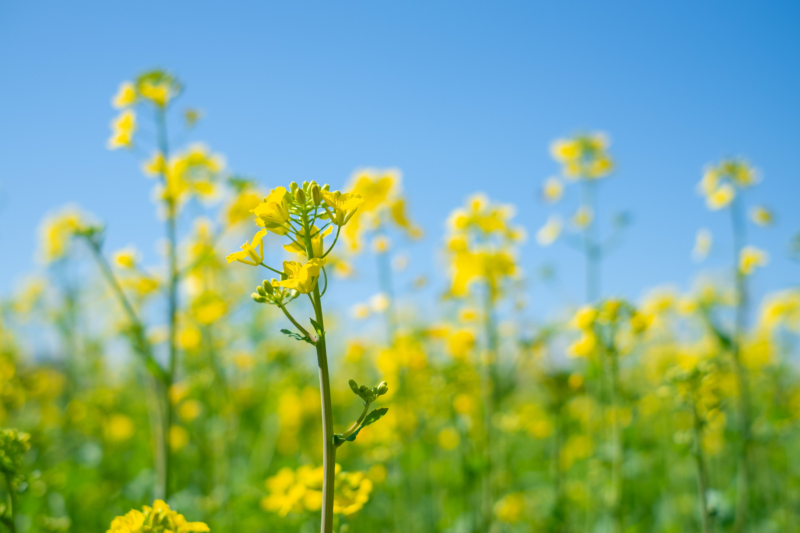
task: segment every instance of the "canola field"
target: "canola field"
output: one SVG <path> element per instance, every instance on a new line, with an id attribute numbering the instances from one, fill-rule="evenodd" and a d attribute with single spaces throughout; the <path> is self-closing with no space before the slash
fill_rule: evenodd
<path id="1" fill-rule="evenodd" d="M 750 202 L 748 194 L 763 178 L 754 164 L 742 158 L 721 159 L 697 170 L 697 188 L 684 194 L 708 205 L 708 216 L 727 219 L 730 264 L 727 275 L 698 281 L 688 293 L 654 286 L 641 301 L 624 300 L 602 291 L 602 264 L 627 230 L 629 220 L 618 219 L 611 234 L 601 234 L 598 218 L 604 181 L 613 178 L 617 162 L 607 134 L 590 130 L 554 139 L 548 150 L 560 172 L 523 192 L 548 207 L 567 193 L 580 196 L 580 208 L 567 220 L 553 214 L 542 227 L 526 228 L 515 222 L 515 208 L 471 190 L 453 192 L 464 204 L 449 215 L 447 229 L 419 227 L 396 169 L 360 169 L 337 184 L 252 179 L 229 173 L 224 157 L 194 137 L 202 112 L 182 106 L 185 82 L 167 71 L 153 69 L 124 82 L 113 97 L 108 149 L 119 152 L 119 165 L 139 165 L 153 197 L 132 198 L 163 225 L 162 255 L 144 263 L 140 248 L 109 249 L 104 240 L 115 228 L 73 204 L 43 217 L 39 254 L 48 268 L 3 300 L 0 324 L 0 503 L 0 526 L 13 533 L 76 532 L 140 533 L 239 532 L 401 532 L 498 533 L 791 532 L 800 530 L 800 378 L 796 367 L 800 312 L 800 289 L 786 289 L 755 300 L 751 280 L 768 272 L 770 252 L 751 245 L 747 237 L 773 223 L 776 214 Z M 527 268 L 519 262 L 521 247 L 573 246 L 586 275 L 569 283 L 585 289 L 584 304 L 549 310 L 553 320 L 532 320 L 524 312 Z M 408 243 L 423 236 L 441 243 L 441 273 L 396 283 L 409 262 Z M 378 272 L 368 301 L 355 301 L 335 286 L 370 283 L 353 264 L 357 260 Z M 698 230 L 693 256 L 700 263 L 716 243 L 708 230 Z M 427 304 L 421 292 L 437 279 L 446 280 Z M 351 326 L 365 320 L 376 325 L 356 334 Z M 800 260 L 800 241 L 786 247 Z"/>

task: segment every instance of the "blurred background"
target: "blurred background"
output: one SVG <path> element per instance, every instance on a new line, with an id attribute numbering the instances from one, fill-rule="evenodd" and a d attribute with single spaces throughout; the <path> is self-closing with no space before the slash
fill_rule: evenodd
<path id="1" fill-rule="evenodd" d="M 278 333 L 289 324 L 278 311 L 254 303 L 249 295 L 264 276 L 251 267 L 223 260 L 258 228 L 229 213 L 276 187 L 313 180 L 343 190 L 386 179 L 392 186 L 362 230 L 359 251 L 348 241 L 337 244 L 338 271 L 326 299 L 330 322 L 337 428 L 361 412 L 346 383 L 389 380 L 388 416 L 342 450 L 343 486 L 352 486 L 336 520 L 339 531 L 793 531 L 800 513 L 795 419 L 800 416 L 796 350 L 800 176 L 792 148 L 800 143 L 800 9 L 794 2 L 432 3 L 143 3 L 5 2 L 0 8 L 0 221 L 2 318 L 2 425 L 31 435 L 6 434 L 8 469 L 3 524 L 13 531 L 102 531 L 115 517 L 158 497 L 158 428 L 172 435 L 167 501 L 191 520 L 203 520 L 215 531 L 312 531 L 316 526 L 314 469 L 320 464 L 319 398 L 311 348 Z M 108 150 L 109 124 L 120 113 L 110 105 L 121 84 L 155 68 L 174 74 L 185 89 L 167 115 L 176 149 L 201 141 L 225 162 L 213 170 L 214 192 L 188 198 L 176 219 L 183 281 L 175 325 L 168 322 L 164 205 L 141 167 L 156 147 L 153 109 L 137 110 L 138 135 L 131 149 Z M 132 324 L 86 239 L 63 230 L 67 205 L 106 227 L 98 254 L 117 275 L 142 324 Z M 464 273 L 451 243 L 475 230 L 477 242 L 513 256 L 511 270 Z M 607 172 L 570 174 L 563 141 L 597 139 L 580 157 L 614 161 Z M 145 340 L 158 365 L 179 361 L 166 389 L 139 360 Z M 458 226 L 456 210 L 501 220 L 503 236 L 471 223 Z M 265 240 L 265 257 L 275 266 L 286 257 L 275 235 Z M 719 181 L 736 189 L 736 200 L 713 197 Z M 724 163 L 735 160 L 752 180 L 741 181 Z M 387 214 L 402 199 L 408 224 Z M 459 273 L 470 278 L 467 292 L 455 290 Z M 737 209 L 748 229 L 730 226 Z M 115 252 L 130 249 L 135 269 Z M 174 411 L 173 425 L 153 418 Z M 199 264 L 205 248 L 217 262 Z M 574 218 L 591 203 L 589 220 Z"/>

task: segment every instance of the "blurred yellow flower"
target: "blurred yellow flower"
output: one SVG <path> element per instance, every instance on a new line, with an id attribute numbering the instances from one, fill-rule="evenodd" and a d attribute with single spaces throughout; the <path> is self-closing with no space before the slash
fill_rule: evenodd
<path id="1" fill-rule="evenodd" d="M 765 252 L 753 246 L 746 246 L 740 251 L 739 260 L 739 271 L 744 275 L 751 275 L 757 267 L 761 267 L 766 266 L 769 261 L 769 255 Z"/>
<path id="2" fill-rule="evenodd" d="M 760 226 L 768 226 L 772 224 L 774 220 L 774 215 L 770 210 L 763 206 L 755 206 L 750 212 L 750 217 L 752 221 L 756 224 Z"/>
<path id="3" fill-rule="evenodd" d="M 557 177 L 553 176 L 548 178 L 545 182 L 542 189 L 542 196 L 547 202 L 554 203 L 558 201 L 563 196 L 564 184 Z"/>
<path id="4" fill-rule="evenodd" d="M 447 345 L 449 353 L 457 360 L 461 361 L 465 360 L 468 355 L 473 349 L 475 347 L 476 341 L 475 337 L 472 331 L 468 329 L 461 329 L 454 332 L 449 336 Z"/>
<path id="5" fill-rule="evenodd" d="M 122 108 L 130 106 L 136 103 L 137 97 L 137 92 L 133 83 L 126 81 L 121 84 L 115 96 L 113 97 L 112 102 L 113 107 L 118 108 Z"/>
<path id="6" fill-rule="evenodd" d="M 173 451 L 179 451 L 189 444 L 190 437 L 188 431 L 184 427 L 176 425 L 171 426 L 169 431 L 170 447 Z"/>
<path id="7" fill-rule="evenodd" d="M 526 511 L 529 507 L 523 493 L 513 493 L 507 495 L 497 502 L 494 507 L 494 512 L 498 520 L 505 523 L 514 524 L 521 522 L 524 518 Z"/>
<path id="8" fill-rule="evenodd" d="M 587 206 L 581 206 L 572 217 L 572 222 L 574 226 L 580 229 L 584 229 L 591 225 L 593 220 L 593 213 L 591 209 Z"/>
<path id="9" fill-rule="evenodd" d="M 703 261 L 708 255 L 711 249 L 713 241 L 712 233 L 708 229 L 702 228 L 696 233 L 695 244 L 692 254 L 693 259 L 696 261 Z"/>
<path id="10" fill-rule="evenodd" d="M 115 149 L 123 147 L 128 147 L 132 146 L 133 140 L 133 136 L 136 130 L 136 117 L 135 112 L 129 109 L 124 111 L 112 121 L 111 126 L 112 134 L 108 141 L 107 145 L 109 149 Z"/>
<path id="11" fill-rule="evenodd" d="M 594 333 L 590 331 L 584 331 L 579 338 L 568 347 L 568 355 L 575 357 L 588 357 L 592 355 L 597 345 L 597 339 Z"/>
<path id="12" fill-rule="evenodd" d="M 571 139 L 558 139 L 551 144 L 550 150 L 552 157 L 563 165 L 562 171 L 565 177 L 575 179 L 597 179 L 609 175 L 614 168 L 614 164 L 607 150 L 610 143 L 606 134 L 601 133 L 579 135 Z"/>
<path id="13" fill-rule="evenodd" d="M 437 438 L 439 445 L 442 449 L 450 451 L 458 447 L 460 443 L 460 436 L 457 430 L 451 427 L 447 427 L 440 431 Z"/>
<path id="14" fill-rule="evenodd" d="M 708 207 L 713 210 L 719 210 L 729 205 L 735 197 L 736 193 L 734 188 L 732 185 L 725 183 L 718 187 L 708 195 L 706 199 Z"/>
<path id="15" fill-rule="evenodd" d="M 156 500 L 152 507 L 144 506 L 142 511 L 132 510 L 125 515 L 117 517 L 113 520 L 107 533 L 201 533 L 210 532 L 209 527 L 203 522 L 188 522 L 184 516 L 174 511 L 162 500 Z"/>
<path id="16" fill-rule="evenodd" d="M 136 427 L 130 417 L 117 413 L 109 417 L 104 426 L 104 433 L 107 439 L 114 442 L 122 442 L 131 438 L 136 433 Z"/>
<path id="17" fill-rule="evenodd" d="M 537 243 L 542 246 L 548 246 L 555 242 L 561 233 L 562 227 L 561 217 L 556 214 L 552 214 L 549 218 L 545 225 L 539 229 L 536 235 Z"/>

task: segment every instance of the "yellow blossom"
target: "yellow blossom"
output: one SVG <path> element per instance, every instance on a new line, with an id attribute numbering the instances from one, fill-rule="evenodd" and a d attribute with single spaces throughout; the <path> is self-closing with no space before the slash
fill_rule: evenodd
<path id="1" fill-rule="evenodd" d="M 769 256 L 767 253 L 752 246 L 746 246 L 740 251 L 739 260 L 739 271 L 745 275 L 751 275 L 757 267 L 765 267 L 769 260 Z"/>
<path id="2" fill-rule="evenodd" d="M 460 329 L 451 334 L 448 339 L 448 350 L 453 357 L 457 360 L 463 361 L 472 350 L 476 343 L 475 335 L 470 329 Z"/>
<path id="3" fill-rule="evenodd" d="M 524 517 L 528 504 L 526 503 L 524 494 L 520 493 L 513 493 L 506 496 L 496 503 L 494 507 L 495 514 L 500 521 L 511 524 L 515 524 L 521 521 Z"/>
<path id="4" fill-rule="evenodd" d="M 107 533 L 203 533 L 211 531 L 205 523 L 199 522 L 188 522 L 184 516 L 171 509 L 163 500 L 156 500 L 152 507 L 144 506 L 142 511 L 132 510 L 125 515 L 117 517 L 113 520 Z"/>
<path id="5" fill-rule="evenodd" d="M 310 293 L 316 285 L 319 277 L 319 272 L 325 263 L 324 259 L 315 258 L 303 264 L 293 261 L 284 261 L 283 265 L 285 274 L 287 279 L 279 281 L 273 281 L 273 285 L 295 290 L 301 293 L 306 294 Z"/>
<path id="6" fill-rule="evenodd" d="M 597 339 L 594 333 L 590 331 L 584 331 L 579 339 L 569 346 L 568 350 L 568 354 L 573 357 L 588 357 L 592 355 L 597 345 Z"/>
<path id="7" fill-rule="evenodd" d="M 735 197 L 736 193 L 734 187 L 727 183 L 721 185 L 708 195 L 706 199 L 708 207 L 713 210 L 719 210 L 729 205 Z"/>
<path id="8" fill-rule="evenodd" d="M 555 214 L 550 216 L 548 220 L 544 226 L 538 230 L 536 237 L 537 243 L 543 246 L 550 246 L 559 236 L 562 229 L 561 217 Z"/>
<path id="9" fill-rule="evenodd" d="M 774 220 L 774 215 L 770 210 L 763 206 L 756 206 L 751 210 L 750 215 L 751 220 L 756 224 L 760 226 L 768 226 L 772 224 Z"/>
<path id="10" fill-rule="evenodd" d="M 590 207 L 585 206 L 581 206 L 573 216 L 572 221 L 573 225 L 580 229 L 586 228 L 592 224 L 593 218 L 593 213 Z"/>
<path id="11" fill-rule="evenodd" d="M 138 262 L 137 255 L 138 257 L 137 251 L 133 248 L 126 248 L 118 251 L 113 254 L 114 263 L 121 268 L 130 269 L 135 268 Z"/>
<path id="12" fill-rule="evenodd" d="M 457 448 L 460 442 L 460 436 L 456 429 L 451 427 L 448 427 L 441 430 L 438 435 L 438 442 L 440 447 L 445 450 L 452 450 Z"/>
<path id="13" fill-rule="evenodd" d="M 561 180 L 554 176 L 547 179 L 544 184 L 542 190 L 542 196 L 546 202 L 555 203 L 563 196 L 564 185 Z"/>
<path id="14" fill-rule="evenodd" d="M 289 232 L 285 225 L 289 219 L 289 202 L 288 191 L 283 187 L 278 187 L 270 192 L 270 193 L 253 211 L 257 218 L 257 224 L 279 235 L 285 235 Z"/>
<path id="15" fill-rule="evenodd" d="M 136 103 L 137 97 L 136 89 L 133 83 L 126 81 L 121 84 L 115 96 L 113 97 L 112 102 L 113 107 L 120 108 L 128 107 Z"/>
<path id="16" fill-rule="evenodd" d="M 164 155 L 160 152 L 155 152 L 152 157 L 143 163 L 142 170 L 146 176 L 158 176 L 164 173 L 167 167 Z"/>
<path id="17" fill-rule="evenodd" d="M 324 231 L 320 231 L 315 224 L 311 229 L 311 241 L 313 254 L 315 258 L 322 258 L 324 252 L 323 239 L 332 232 L 333 228 L 332 226 L 328 226 Z M 307 257 L 306 247 L 305 243 L 302 239 L 283 246 L 286 251 Z"/>
<path id="18" fill-rule="evenodd" d="M 264 256 L 263 247 L 263 239 L 266 234 L 266 229 L 262 229 L 254 236 L 251 245 L 247 240 L 242 246 L 242 251 L 229 254 L 226 259 L 229 264 L 234 261 L 238 261 L 249 265 L 256 266 L 260 265 L 263 261 Z"/>
<path id="19" fill-rule="evenodd" d="M 109 149 L 115 149 L 123 147 L 130 147 L 133 142 L 133 136 L 136 130 L 136 116 L 133 110 L 127 109 L 121 113 L 118 117 L 113 120 L 111 124 L 112 134 L 108 141 L 107 145 Z"/>

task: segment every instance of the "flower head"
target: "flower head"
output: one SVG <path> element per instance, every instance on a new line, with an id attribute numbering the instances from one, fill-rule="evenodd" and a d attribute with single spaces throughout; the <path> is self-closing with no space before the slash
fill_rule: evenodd
<path id="1" fill-rule="evenodd" d="M 285 279 L 273 282 L 273 286 L 295 290 L 306 295 L 314 289 L 319 278 L 319 272 L 325 263 L 324 259 L 315 258 L 303 264 L 293 261 L 284 261 L 283 265 Z"/>
<path id="2" fill-rule="evenodd" d="M 754 272 L 756 268 L 765 266 L 769 260 L 769 255 L 765 252 L 752 246 L 746 246 L 741 250 L 739 258 L 739 271 L 744 275 L 750 275 Z"/>
<path id="3" fill-rule="evenodd" d="M 285 225 L 290 218 L 288 191 L 283 187 L 278 187 L 271 191 L 269 195 L 252 211 L 256 216 L 256 221 L 258 225 L 267 229 L 270 231 L 279 235 L 285 235 L 289 232 Z"/>
<path id="4" fill-rule="evenodd" d="M 263 261 L 264 256 L 263 247 L 263 239 L 267 232 L 265 228 L 256 233 L 252 240 L 252 244 L 247 240 L 241 247 L 242 251 L 238 252 L 232 253 L 227 256 L 227 262 L 230 263 L 234 261 L 238 261 L 249 265 L 256 266 L 260 265 Z"/>
<path id="5" fill-rule="evenodd" d="M 107 533 L 201 533 L 211 531 L 205 523 L 199 522 L 188 522 L 184 516 L 171 509 L 163 500 L 155 500 L 152 507 L 144 506 L 142 511 L 132 510 L 125 515 L 117 517 L 113 520 Z"/>

